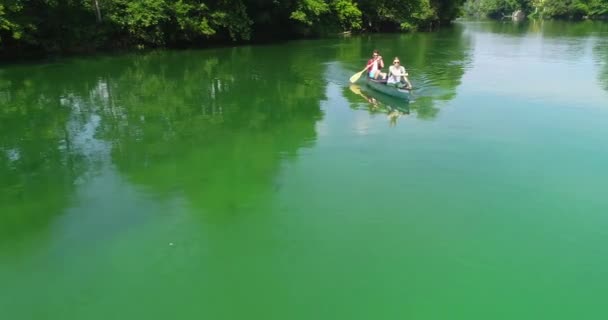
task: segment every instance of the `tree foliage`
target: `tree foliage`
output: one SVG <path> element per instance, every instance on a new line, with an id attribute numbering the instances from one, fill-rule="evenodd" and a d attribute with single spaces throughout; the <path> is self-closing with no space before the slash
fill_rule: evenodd
<path id="1" fill-rule="evenodd" d="M 553 0 L 547 0 L 543 1 L 535 1 L 536 7 L 541 16 L 559 18 L 572 18 L 579 19 L 585 17 L 600 17 L 608 14 L 608 0 L 563 0 L 559 1 Z"/>
<path id="2" fill-rule="evenodd" d="M 8 36 L 13 39 L 21 39 L 23 31 L 20 25 L 14 20 L 17 15 L 18 18 L 19 13 L 22 9 L 22 5 L 19 1 L 15 1 L 11 2 L 0 3 L 0 43 L 2 42 L 3 34 L 5 38 L 8 34 Z"/>
<path id="3" fill-rule="evenodd" d="M 606 17 L 608 14 L 608 0 L 468 0 L 465 4 L 464 9 L 468 15 L 481 16 L 487 16 L 493 18 L 500 18 L 505 15 L 509 15 L 516 10 L 522 10 L 532 17 L 549 18 L 564 18 L 571 19 L 594 18 Z"/>
<path id="4" fill-rule="evenodd" d="M 203 44 L 212 41 L 244 41 L 264 37 L 277 37 L 290 38 L 306 35 L 316 35 L 333 32 L 357 30 L 378 31 L 414 30 L 423 27 L 433 26 L 453 20 L 459 13 L 464 0 L 288 0 L 281 1 L 271 0 L 45 0 L 4 0 L 0 6 L 0 55 L 20 49 L 27 51 L 55 52 L 93 50 L 102 47 L 147 47 Z"/>

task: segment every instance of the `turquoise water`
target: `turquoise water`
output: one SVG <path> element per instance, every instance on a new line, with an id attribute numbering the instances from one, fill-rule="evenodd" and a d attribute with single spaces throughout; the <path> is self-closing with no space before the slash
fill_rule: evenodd
<path id="1" fill-rule="evenodd" d="M 603 23 L 528 23 L 460 22 L 453 28 L 434 33 L 359 36 L 268 45 L 65 59 L 54 62 L 5 66 L 0 69 L 0 308 L 7 319 L 494 319 L 602 319 L 605 312 L 602 290 L 608 285 L 604 245 L 608 240 L 608 169 L 608 25 Z M 363 86 L 347 84 L 349 76 L 362 69 L 372 49 L 379 48 L 387 60 L 400 56 L 416 89 L 410 104 L 374 92 Z"/>

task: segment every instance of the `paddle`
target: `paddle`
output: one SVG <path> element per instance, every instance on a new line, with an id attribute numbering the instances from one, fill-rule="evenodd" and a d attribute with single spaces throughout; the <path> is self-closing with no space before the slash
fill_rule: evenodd
<path id="1" fill-rule="evenodd" d="M 357 82 L 360 78 L 363 73 L 370 67 L 368 65 L 368 67 L 350 77 L 350 82 L 353 83 Z"/>
<path id="2" fill-rule="evenodd" d="M 352 92 L 360 96 L 370 103 L 375 106 L 377 106 L 377 101 L 370 101 L 370 98 L 363 94 L 360 89 L 357 85 L 350 85 L 349 87 Z"/>
<path id="3" fill-rule="evenodd" d="M 350 85 L 349 88 L 353 93 L 360 95 L 365 98 L 366 98 L 362 93 L 359 87 L 358 87 L 354 85 Z"/>
<path id="4" fill-rule="evenodd" d="M 373 65 L 373 63 L 367 66 L 361 71 L 357 73 L 350 77 L 350 82 L 353 83 L 357 82 L 360 78 L 363 73 Z"/>

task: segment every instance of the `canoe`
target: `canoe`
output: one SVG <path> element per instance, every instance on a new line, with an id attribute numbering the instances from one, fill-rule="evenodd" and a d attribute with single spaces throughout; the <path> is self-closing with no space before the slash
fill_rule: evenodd
<path id="1" fill-rule="evenodd" d="M 409 100 L 410 94 L 410 90 L 397 88 L 386 84 L 386 80 L 375 80 L 365 76 L 366 80 L 365 81 L 367 86 L 375 90 L 380 92 L 397 98 Z"/>

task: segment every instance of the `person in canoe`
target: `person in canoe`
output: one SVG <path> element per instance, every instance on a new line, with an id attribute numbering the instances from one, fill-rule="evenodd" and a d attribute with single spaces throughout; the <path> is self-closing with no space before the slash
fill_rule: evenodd
<path id="1" fill-rule="evenodd" d="M 412 89 L 412 86 L 407 77 L 408 74 L 404 67 L 400 64 L 400 60 L 397 56 L 393 60 L 393 64 L 389 68 L 387 83 L 387 85 L 391 85 L 400 88 Z"/>
<path id="2" fill-rule="evenodd" d="M 386 77 L 386 73 L 382 73 L 380 69 L 384 68 L 384 63 L 382 57 L 380 55 L 378 50 L 374 50 L 373 53 L 372 58 L 367 62 L 367 66 L 368 76 L 372 79 L 379 79 L 377 78 L 385 79 Z"/>

